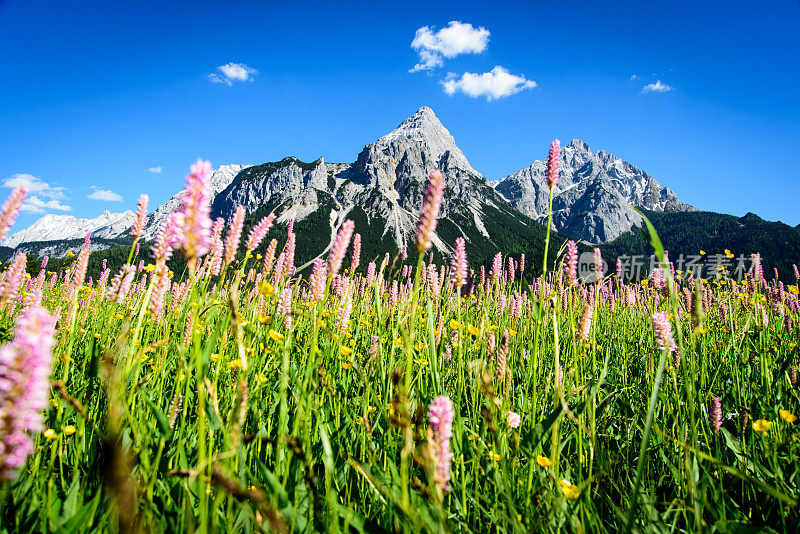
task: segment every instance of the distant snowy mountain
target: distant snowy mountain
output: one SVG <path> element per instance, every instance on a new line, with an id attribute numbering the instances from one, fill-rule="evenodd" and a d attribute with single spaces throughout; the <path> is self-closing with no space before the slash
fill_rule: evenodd
<path id="1" fill-rule="evenodd" d="M 131 210 L 120 213 L 113 213 L 107 210 L 97 217 L 89 219 L 83 218 L 77 218 L 71 215 L 46 214 L 29 227 L 10 235 L 2 244 L 13 249 L 23 243 L 38 241 L 48 241 L 78 239 L 83 239 L 89 232 L 94 237 L 109 239 L 119 237 L 131 228 L 135 214 Z"/>

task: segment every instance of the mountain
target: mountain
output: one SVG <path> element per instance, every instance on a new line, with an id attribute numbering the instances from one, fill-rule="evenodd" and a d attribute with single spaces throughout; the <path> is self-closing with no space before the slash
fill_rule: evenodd
<path id="1" fill-rule="evenodd" d="M 148 215 L 148 219 L 143 234 L 143 239 L 147 241 L 151 240 L 155 238 L 165 218 L 180 206 L 180 200 L 184 190 L 181 190 L 170 198 L 170 199 Z M 251 166 L 240 164 L 231 164 L 229 165 L 222 165 L 213 171 L 210 179 L 210 183 L 212 195 L 216 195 L 230 184 L 238 173 Z"/>
<path id="2" fill-rule="evenodd" d="M 780 222 L 768 222 L 752 213 L 739 217 L 731 215 L 700 211 L 685 212 L 643 211 L 657 231 L 665 249 L 669 251 L 670 260 L 676 264 L 676 269 L 681 269 L 677 261 L 681 257 L 698 256 L 701 250 L 705 252 L 705 262 L 713 261 L 713 257 L 723 253 L 727 249 L 735 256 L 730 262 L 735 269 L 741 255 L 749 259 L 750 254 L 757 252 L 761 254 L 765 275 L 770 280 L 773 276 L 773 268 L 777 268 L 781 279 L 791 284 L 798 283 L 793 274 L 792 263 L 800 263 L 800 232 L 795 228 Z M 603 251 L 615 256 L 626 255 L 630 256 L 639 255 L 650 256 L 653 252 L 642 230 L 634 229 L 603 245 Z M 745 266 L 751 266 L 748 259 Z"/>
<path id="3" fill-rule="evenodd" d="M 437 255 L 448 255 L 457 236 L 465 237 L 473 259 L 480 262 L 488 259 L 498 251 L 519 252 L 541 248 L 545 233 L 543 227 L 505 202 L 477 171 L 472 168 L 450 133 L 441 123 L 430 108 L 422 107 L 392 131 L 364 148 L 353 163 L 327 163 L 321 158 L 311 163 L 305 163 L 293 157 L 244 169 L 213 201 L 212 214 L 229 220 L 239 204 L 251 215 L 251 222 L 275 209 L 278 224 L 294 219 L 298 240 L 298 258 L 301 268 L 328 250 L 342 222 L 351 218 L 356 224 L 356 231 L 362 234 L 362 252 L 370 259 L 387 251 L 395 251 L 405 246 L 412 250 L 418 212 L 427 186 L 429 172 L 439 168 L 445 174 L 445 189 L 436 236 L 432 242 Z"/>
<path id="4" fill-rule="evenodd" d="M 670 189 L 662 186 L 649 174 L 603 150 L 593 154 L 587 143 L 575 139 L 560 149 L 559 180 L 553 192 L 553 228 L 570 237 L 590 243 L 599 243 L 611 241 L 636 226 L 641 226 L 642 220 L 633 207 L 662 212 L 677 211 L 694 211 L 693 207 L 680 201 Z M 546 223 L 548 210 L 549 190 L 546 180 L 546 160 L 537 160 L 531 165 L 506 177 L 496 185 L 496 190 L 517 209 L 536 220 Z"/>
<path id="5" fill-rule="evenodd" d="M 23 243 L 34 242 L 79 239 L 83 239 L 89 232 L 94 237 L 108 239 L 119 237 L 131 228 L 135 214 L 131 210 L 120 213 L 113 213 L 106 210 L 97 217 L 91 219 L 79 218 L 69 215 L 46 214 L 26 229 L 11 234 L 3 243 L 4 246 L 13 248 Z"/>

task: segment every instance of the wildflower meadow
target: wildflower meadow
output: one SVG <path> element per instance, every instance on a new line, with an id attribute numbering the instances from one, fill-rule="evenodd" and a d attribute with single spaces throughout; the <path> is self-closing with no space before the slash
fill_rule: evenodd
<path id="1" fill-rule="evenodd" d="M 722 275 L 708 281 L 675 274 L 654 230 L 649 237 L 661 265 L 644 280 L 626 284 L 613 274 L 590 282 L 577 278 L 578 247 L 568 240 L 554 262 L 498 251 L 491 265 L 470 264 L 468 243 L 458 237 L 447 260 L 437 265 L 430 252 L 446 181 L 440 171 L 431 172 L 410 250 L 363 259 L 353 221 L 344 221 L 328 251 L 305 270 L 297 271 L 292 221 L 284 243 L 269 236 L 278 219 L 271 213 L 245 233 L 241 207 L 230 221 L 210 219 L 209 163 L 198 161 L 190 170 L 180 208 L 167 217 L 154 242 L 140 242 L 147 215 L 147 195 L 140 198 L 128 262 L 117 272 L 105 267 L 97 281 L 87 278 L 90 236 L 66 269 L 29 275 L 21 252 L 2 268 L 0 292 L 0 524 L 1 532 L 713 532 L 798 531 L 800 446 L 797 362 L 798 280 L 766 279 L 756 254 L 749 274 L 739 283 Z M 0 234 L 5 238 L 26 193 L 16 189 L 2 208 Z M 547 175 L 551 190 L 557 180 L 558 142 L 551 148 Z M 172 255 L 186 259 L 186 270 L 174 273 L 168 266 Z M 141 246 L 152 250 L 154 261 L 145 265 L 137 256 Z"/>

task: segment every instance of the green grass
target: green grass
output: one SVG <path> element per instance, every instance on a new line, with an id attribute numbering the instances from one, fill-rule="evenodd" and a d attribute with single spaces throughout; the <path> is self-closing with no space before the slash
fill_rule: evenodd
<path id="1" fill-rule="evenodd" d="M 416 294 L 413 276 L 400 280 L 400 296 L 393 305 L 388 279 L 365 285 L 365 264 L 332 285 L 321 303 L 305 298 L 306 280 L 296 277 L 267 288 L 260 261 L 243 259 L 226 273 L 224 285 L 211 292 L 217 279 L 192 280 L 185 299 L 169 295 L 161 322 L 145 313 L 140 332 L 135 325 L 145 308 L 147 280 L 119 306 L 104 298 L 97 282 L 81 287 L 75 329 L 60 321 L 52 376 L 55 381 L 46 420 L 52 439 L 37 435 L 35 451 L 16 480 L 1 487 L 0 530 L 8 532 L 183 531 L 246 532 L 276 529 L 290 531 L 618 532 L 624 530 L 630 513 L 635 531 L 723 532 L 796 531 L 798 524 L 799 426 L 781 420 L 779 409 L 800 414 L 798 391 L 789 381 L 797 360 L 797 330 L 790 330 L 759 284 L 706 284 L 712 305 L 693 321 L 680 286 L 674 296 L 647 286 L 632 286 L 637 302 L 626 305 L 622 286 L 532 289 L 516 278 L 460 298 L 449 284 L 436 296 L 424 282 Z M 427 445 L 427 407 L 437 395 L 448 395 L 455 409 L 450 490 L 441 493 L 432 482 L 432 462 Z M 650 317 L 658 310 L 668 310 L 682 356 L 678 368 L 656 349 Z M 44 306 L 67 317 L 66 287 L 60 280 L 51 291 L 45 283 Z M 489 351 L 491 334 L 499 347 L 505 331 L 509 333 L 508 374 L 498 377 L 496 352 Z M 708 421 L 709 399 L 720 395 L 724 414 L 734 413 L 715 434 Z M 351 284 L 354 295 L 348 327 L 336 325 L 344 299 L 338 286 Z M 589 299 L 595 304 L 587 340 L 577 338 L 576 326 Z M 277 297 L 286 288 L 292 289 L 291 328 L 277 310 Z M 0 314 L 0 332 L 9 332 L 18 309 L 7 303 Z M 364 235 L 364 258 L 378 256 L 379 237 Z M 789 304 L 797 296 L 784 292 L 784 312 L 796 326 L 799 318 Z M 505 421 L 510 410 L 523 416 L 520 428 L 512 430 Z M 752 423 L 760 418 L 774 423 L 767 434 L 754 431 Z M 563 385 L 556 387 L 556 357 L 563 371 Z M 523 298 L 519 313 L 507 303 Z M 656 384 L 660 362 L 665 364 L 658 388 Z M 501 228 L 503 213 L 490 217 Z M 542 261 L 529 256 L 529 267 Z"/>

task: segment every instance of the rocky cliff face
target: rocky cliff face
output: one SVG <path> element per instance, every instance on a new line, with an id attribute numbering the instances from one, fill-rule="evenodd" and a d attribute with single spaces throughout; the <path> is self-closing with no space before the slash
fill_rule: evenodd
<path id="1" fill-rule="evenodd" d="M 299 221 L 325 207 L 329 210 L 330 230 L 333 237 L 342 222 L 355 210 L 365 213 L 370 231 L 378 231 L 381 239 L 387 239 L 399 248 L 413 241 L 417 216 L 427 185 L 429 173 L 438 167 L 445 175 L 446 190 L 440 218 L 456 222 L 461 234 L 468 239 L 476 235 L 491 239 L 483 219 L 485 207 L 517 213 L 494 192 L 479 173 L 472 168 L 450 134 L 429 107 L 422 107 L 394 130 L 363 149 L 353 164 L 330 164 L 321 159 L 309 164 L 292 158 L 249 168 L 239 173 L 230 185 L 215 198 L 212 211 L 215 215 L 230 218 L 238 204 L 251 213 L 262 206 L 271 205 L 278 211 L 278 223 L 292 218 Z M 442 252 L 448 252 L 453 244 L 436 237 L 433 245 Z"/>
<path id="2" fill-rule="evenodd" d="M 601 150 L 594 154 L 586 143 L 576 139 L 560 149 L 559 181 L 554 191 L 553 212 L 553 228 L 571 237 L 591 243 L 610 241 L 643 222 L 641 217 L 633 208 L 638 207 L 656 211 L 690 211 L 696 209 L 679 200 L 669 188 L 661 186 L 652 176 L 609 153 Z M 527 215 L 545 223 L 547 218 L 549 191 L 546 181 L 546 161 L 535 161 L 532 165 L 510 175 L 501 181 L 495 189 L 515 207 Z"/>

